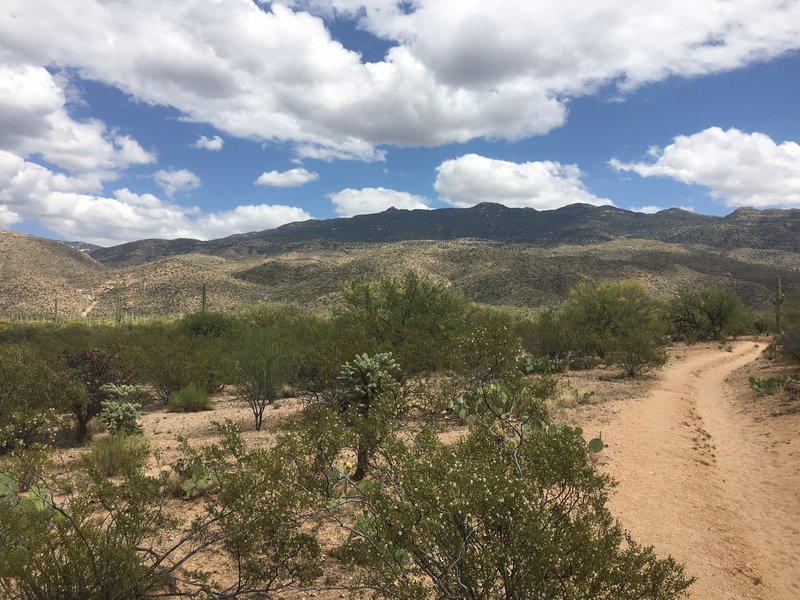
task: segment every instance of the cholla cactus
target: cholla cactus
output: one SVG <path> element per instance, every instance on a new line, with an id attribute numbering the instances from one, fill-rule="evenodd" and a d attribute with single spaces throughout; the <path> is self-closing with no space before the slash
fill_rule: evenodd
<path id="1" fill-rule="evenodd" d="M 358 355 L 352 361 L 341 366 L 337 380 L 339 384 L 338 394 L 340 398 L 342 411 L 354 404 L 368 407 L 374 398 L 382 394 L 396 391 L 399 387 L 399 381 L 401 369 L 390 353 L 381 353 L 370 357 L 366 354 Z"/>
<path id="2" fill-rule="evenodd" d="M 99 422 L 105 426 L 112 435 L 143 435 L 143 429 L 140 420 L 143 415 L 140 404 L 127 402 L 105 401 L 102 404 L 102 410 L 97 418 Z"/>

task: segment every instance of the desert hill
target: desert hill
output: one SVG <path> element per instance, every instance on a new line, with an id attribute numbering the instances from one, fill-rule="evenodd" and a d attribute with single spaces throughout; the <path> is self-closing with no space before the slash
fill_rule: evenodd
<path id="1" fill-rule="evenodd" d="M 92 290 L 100 285 L 108 268 L 94 260 L 90 255 L 58 242 L 8 231 L 0 231 L 0 315 L 54 315 L 57 299 L 59 313 L 73 315 L 82 311 L 91 301 Z"/>
<path id="2" fill-rule="evenodd" d="M 667 298 L 678 292 L 701 287 L 721 287 L 737 293 L 749 305 L 765 309 L 772 305 L 774 277 L 780 274 L 786 288 L 800 287 L 800 210 L 738 210 L 724 218 L 704 216 L 673 208 L 650 216 L 610 207 L 574 205 L 547 212 L 482 204 L 470 209 L 396 210 L 345 219 L 293 223 L 276 229 L 204 242 L 196 240 L 143 240 L 114 247 L 89 250 L 80 243 L 65 244 L 12 232 L 0 232 L 0 317 L 52 318 L 57 298 L 60 316 L 111 316 L 119 309 L 137 314 L 178 314 L 199 308 L 201 284 L 207 283 L 211 309 L 223 310 L 263 301 L 286 302 L 319 307 L 331 307 L 345 281 L 399 275 L 410 268 L 458 291 L 471 300 L 499 305 L 533 307 L 559 303 L 578 282 L 594 279 L 639 279 L 658 297 Z"/>

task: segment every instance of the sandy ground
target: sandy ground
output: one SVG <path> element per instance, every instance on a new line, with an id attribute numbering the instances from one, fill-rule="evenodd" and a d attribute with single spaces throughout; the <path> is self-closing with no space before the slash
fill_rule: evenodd
<path id="1" fill-rule="evenodd" d="M 601 407 L 584 407 L 578 416 L 588 434 L 601 433 L 608 446 L 601 460 L 602 467 L 620 483 L 611 502 L 612 511 L 639 541 L 654 545 L 659 555 L 670 554 L 686 566 L 687 573 L 698 578 L 690 593 L 694 600 L 744 599 L 787 600 L 800 598 L 800 414 L 792 410 L 776 410 L 772 399 L 757 398 L 747 385 L 747 374 L 770 368 L 760 356 L 765 345 L 743 340 L 733 344 L 730 352 L 710 345 L 678 349 L 642 398 L 611 402 Z"/>

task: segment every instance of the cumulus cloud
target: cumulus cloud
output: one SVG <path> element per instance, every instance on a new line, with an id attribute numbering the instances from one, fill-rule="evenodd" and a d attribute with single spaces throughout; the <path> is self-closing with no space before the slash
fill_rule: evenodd
<path id="1" fill-rule="evenodd" d="M 307 183 L 318 180 L 319 176 L 316 172 L 310 171 L 304 168 L 294 168 L 283 172 L 273 171 L 262 173 L 254 183 L 257 185 L 286 188 L 299 187 Z"/>
<path id="2" fill-rule="evenodd" d="M 697 76 L 741 67 L 800 47 L 800 3 L 777 0 L 678 0 L 658 3 L 615 0 L 582 3 L 438 0 L 302 0 L 258 5 L 250 0 L 164 2 L 157 0 L 117 3 L 94 0 L 54 3 L 47 0 L 8 0 L 0 16 L 0 58 L 10 63 L 71 66 L 84 77 L 113 85 L 141 101 L 175 107 L 186 120 L 211 124 L 221 132 L 262 142 L 291 142 L 299 157 L 381 159 L 384 145 L 431 146 L 480 138 L 513 140 L 544 133 L 565 122 L 567 97 L 593 93 L 609 83 L 624 91 L 672 76 Z M 318 14 L 336 14 L 359 19 L 361 27 L 388 42 L 390 48 L 381 61 L 367 62 L 333 38 Z"/>
<path id="3" fill-rule="evenodd" d="M 138 194 L 124 187 L 106 195 L 96 192 L 96 183 L 90 179 L 56 173 L 13 153 L 0 150 L 0 226 L 6 227 L 24 221 L 36 221 L 44 228 L 68 239 L 76 239 L 102 245 L 111 245 L 133 240 L 154 237 L 170 238 L 183 237 L 206 239 L 250 231 L 272 228 L 289 222 L 310 219 L 310 215 L 300 208 L 277 205 L 259 205 L 239 206 L 231 210 L 207 213 L 195 207 L 183 207 L 163 200 L 152 194 Z"/>
<path id="4" fill-rule="evenodd" d="M 218 151 L 222 150 L 224 143 L 224 139 L 217 135 L 210 138 L 202 135 L 198 137 L 196 142 L 192 144 L 192 148 L 205 149 L 211 151 Z"/>
<path id="5" fill-rule="evenodd" d="M 73 172 L 92 173 L 99 179 L 113 179 L 118 171 L 132 165 L 153 163 L 156 159 L 155 154 L 145 150 L 133 138 L 108 129 L 104 122 L 94 119 L 79 122 L 68 115 L 66 89 L 68 79 L 51 75 L 45 68 L 28 64 L 0 64 L 0 148 L 28 157 L 38 155 L 51 164 Z"/>
<path id="6" fill-rule="evenodd" d="M 800 207 L 800 144 L 789 140 L 779 144 L 763 133 L 746 133 L 734 128 L 724 130 L 718 127 L 712 127 L 694 134 L 675 137 L 672 144 L 662 149 L 653 149 L 647 153 L 653 161 L 626 163 L 611 158 L 610 164 L 615 170 L 635 172 L 643 177 L 666 177 L 688 184 L 696 184 L 709 188 L 711 197 L 724 202 L 728 206 L 751 206 L 756 207 L 779 206 Z"/>
<path id="7" fill-rule="evenodd" d="M 597 205 L 613 205 L 609 199 L 597 197 L 587 190 L 581 179 L 581 170 L 575 165 L 567 165 L 550 161 L 540 161 L 520 163 L 493 159 L 475 154 L 468 154 L 458 158 L 445 161 L 437 167 L 437 175 L 434 187 L 443 201 L 458 207 L 468 207 L 483 202 L 495 202 L 511 207 L 529 207 L 541 210 L 548 210 L 579 202 Z"/>
<path id="8" fill-rule="evenodd" d="M 171 197 L 178 193 L 186 193 L 201 186 L 201 180 L 196 174 L 186 169 L 170 170 L 166 170 L 160 169 L 153 174 L 154 180 L 164 191 L 167 195 Z"/>
<path id="9" fill-rule="evenodd" d="M 425 197 L 382 187 L 355 189 L 349 188 L 327 195 L 335 207 L 335 212 L 342 216 L 352 216 L 360 214 L 367 214 L 381 212 L 393 207 L 399 209 L 429 209 L 428 201 Z"/>
<path id="10" fill-rule="evenodd" d="M 654 214 L 664 209 L 661 207 L 654 205 L 644 205 L 646 206 L 632 207 L 629 210 L 636 212 L 647 214 Z"/>

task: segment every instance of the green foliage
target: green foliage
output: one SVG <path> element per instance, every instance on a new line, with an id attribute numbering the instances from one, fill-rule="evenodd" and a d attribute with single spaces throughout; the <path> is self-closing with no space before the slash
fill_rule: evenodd
<path id="1" fill-rule="evenodd" d="M 226 381 L 230 379 L 230 369 L 232 340 L 226 337 L 208 337 L 191 335 L 168 328 L 152 328 L 135 333 L 130 342 L 132 346 L 130 353 L 132 365 L 140 375 L 142 381 L 151 386 L 158 401 L 166 403 L 173 394 L 192 384 L 211 394 L 218 392 Z"/>
<path id="2" fill-rule="evenodd" d="M 546 375 L 536 379 L 512 379 L 495 381 L 468 389 L 451 402 L 450 408 L 458 417 L 469 423 L 477 416 L 488 416 L 499 420 L 520 435 L 535 423 L 539 423 L 547 418 L 546 401 L 554 395 L 558 382 L 553 376 Z"/>
<path id="3" fill-rule="evenodd" d="M 303 526 L 313 499 L 298 484 L 297 469 L 276 450 L 247 450 L 236 426 L 226 423 L 219 426 L 223 442 L 193 451 L 209 470 L 218 473 L 218 489 L 197 501 L 205 502 L 190 525 L 177 539 L 165 536 L 180 523 L 164 509 L 162 478 L 146 475 L 147 452 L 140 452 L 122 466 L 118 476 L 111 480 L 91 459 L 84 461 L 78 484 L 67 489 L 57 478 L 47 478 L 35 467 L 33 485 L 23 486 L 23 474 L 32 472 L 30 461 L 22 460 L 0 480 L 0 595 L 11 600 L 79 599 L 84 600 L 132 600 L 169 596 L 205 598 L 267 597 L 291 582 L 307 583 L 319 575 L 320 544 Z M 207 560 L 208 555 L 217 555 L 233 568 L 232 581 L 217 581 L 212 571 L 219 562 Z M 133 440 L 119 435 L 116 440 Z"/>
<path id="4" fill-rule="evenodd" d="M 646 331 L 632 331 L 616 341 L 614 351 L 614 361 L 622 367 L 625 375 L 629 377 L 634 377 L 664 365 L 667 360 L 666 352 L 660 347 L 654 336 Z"/>
<path id="5" fill-rule="evenodd" d="M 62 372 L 56 370 L 25 347 L 0 346 L 0 455 L 20 445 L 24 446 L 42 437 L 51 425 L 56 422 L 59 409 L 65 405 L 72 395 L 81 392 L 70 378 Z"/>
<path id="6" fill-rule="evenodd" d="M 205 390 L 199 388 L 191 384 L 172 394 L 167 403 L 167 408 L 173 412 L 199 412 L 213 409 L 213 403 L 211 398 Z"/>
<path id="7" fill-rule="evenodd" d="M 121 434 L 100 438 L 92 442 L 88 454 L 83 458 L 91 468 L 106 476 L 114 476 L 136 467 L 148 454 L 148 446 L 140 437 Z"/>
<path id="8" fill-rule="evenodd" d="M 556 358 L 531 356 L 522 358 L 517 363 L 519 369 L 525 374 L 536 374 L 559 373 L 566 371 L 569 368 L 570 360 L 565 358 Z"/>
<path id="9" fill-rule="evenodd" d="M 787 305 L 782 324 L 783 331 L 776 337 L 775 344 L 780 354 L 784 357 L 793 362 L 800 363 L 800 290 L 795 290 L 794 293 L 787 296 Z"/>
<path id="10" fill-rule="evenodd" d="M 88 422 L 102 411 L 104 401 L 110 396 L 105 385 L 110 384 L 125 384 L 133 382 L 133 373 L 123 365 L 119 357 L 123 347 L 116 345 L 106 348 L 86 350 L 69 346 L 64 349 L 56 365 L 67 372 L 80 388 L 80 393 L 72 394 L 68 401 L 68 407 L 76 420 L 75 441 L 81 443 L 88 438 Z"/>
<path id="11" fill-rule="evenodd" d="M 525 349 L 535 356 L 564 360 L 572 362 L 572 356 L 578 347 L 578 335 L 577 328 L 567 320 L 566 316 L 562 310 L 553 308 L 547 308 L 541 312 L 533 322 L 523 342 Z"/>
<path id="12" fill-rule="evenodd" d="M 643 285 L 635 281 L 583 283 L 572 289 L 569 298 L 562 307 L 563 318 L 574 330 L 578 341 L 576 349 L 582 355 L 596 355 L 602 359 L 609 359 L 618 348 L 620 341 L 635 333 L 649 336 L 653 340 L 661 334 L 660 305 L 648 296 Z"/>
<path id="13" fill-rule="evenodd" d="M 440 285 L 409 271 L 401 279 L 386 278 L 376 282 L 352 281 L 343 288 L 343 307 L 337 318 L 340 339 L 346 344 L 351 356 L 356 352 L 380 353 L 391 352 L 409 374 L 426 374 L 448 366 L 450 358 L 446 350 L 465 327 L 466 305 L 462 299 Z"/>
<path id="14" fill-rule="evenodd" d="M 744 306 L 739 298 L 733 294 L 721 289 L 707 289 L 696 292 L 689 292 L 680 294 L 670 302 L 667 313 L 667 320 L 673 335 L 689 341 L 704 340 L 722 340 L 728 335 L 740 335 L 754 331 L 755 318 Z"/>
<path id="15" fill-rule="evenodd" d="M 358 491 L 364 509 L 341 555 L 359 558 L 367 567 L 363 582 L 378 589 L 383 596 L 404 599 L 435 597 L 486 599 L 575 598 L 668 600 L 679 596 L 691 583 L 673 559 L 658 560 L 651 549 L 638 546 L 612 517 L 606 506 L 610 481 L 594 469 L 580 431 L 563 426 L 536 430 L 516 441 L 505 439 L 487 425 L 476 425 L 465 439 L 453 445 L 442 444 L 433 433 L 424 433 L 411 445 L 396 442 L 391 449 L 392 460 L 379 483 Z"/>
<path id="16" fill-rule="evenodd" d="M 452 361 L 455 372 L 469 382 L 482 383 L 502 378 L 509 373 L 516 371 L 516 363 L 520 350 L 520 343 L 510 315 L 496 310 L 480 310 L 470 315 L 465 331 L 456 338 L 452 351 L 453 357 Z"/>
<path id="17" fill-rule="evenodd" d="M 197 336 L 209 338 L 217 338 L 228 334 L 235 328 L 236 322 L 235 318 L 231 316 L 216 312 L 201 311 L 185 315 L 178 323 L 177 326 L 177 331 L 193 336 Z"/>
<path id="18" fill-rule="evenodd" d="M 750 388 L 756 392 L 758 396 L 773 395 L 784 388 L 790 382 L 800 380 L 800 375 L 778 375 L 765 378 L 758 378 L 751 376 L 748 381 Z"/>
<path id="19" fill-rule="evenodd" d="M 556 360 L 559 368 L 567 362 L 575 368 L 594 365 L 598 359 L 608 363 L 620 365 L 627 376 L 635 376 L 664 364 L 666 356 L 661 348 L 664 332 L 661 304 L 648 296 L 643 285 L 635 281 L 583 283 L 572 289 L 568 300 L 558 309 L 545 310 L 538 318 L 531 333 L 534 339 L 527 341 L 527 347 L 535 356 L 522 366 L 541 371 L 548 366 L 546 359 Z"/>

